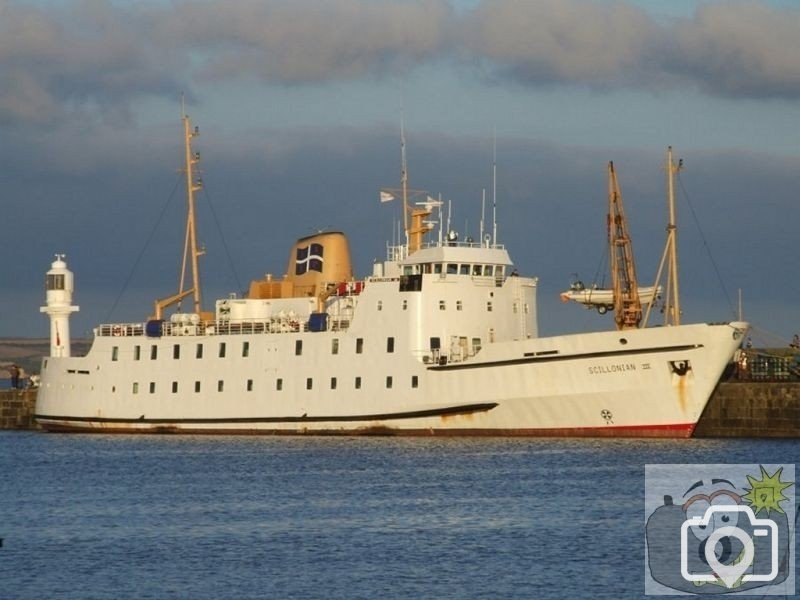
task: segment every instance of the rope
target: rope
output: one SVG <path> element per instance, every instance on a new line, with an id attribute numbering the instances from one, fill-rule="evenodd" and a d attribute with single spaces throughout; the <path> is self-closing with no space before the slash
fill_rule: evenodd
<path id="1" fill-rule="evenodd" d="M 733 306 L 731 299 L 720 273 L 719 269 L 714 259 L 709 245 L 698 219 L 688 194 L 678 173 L 677 179 L 681 190 L 685 198 L 707 253 L 725 297 L 732 315 L 736 316 L 736 311 Z"/>
<path id="2" fill-rule="evenodd" d="M 109 322 L 113 313 L 131 281 L 136 270 L 144 254 L 151 242 L 157 229 L 159 226 L 182 180 L 183 176 L 181 173 L 177 178 L 172 191 L 164 204 L 156 222 L 145 242 L 132 268 L 119 293 L 103 321 Z"/>
<path id="3" fill-rule="evenodd" d="M 203 188 L 202 189 L 203 195 L 206 199 L 223 246 L 228 263 L 229 268 L 234 277 L 238 290 L 244 290 L 240 280 L 230 253 L 228 245 L 224 236 L 210 195 L 204 182 Z"/>

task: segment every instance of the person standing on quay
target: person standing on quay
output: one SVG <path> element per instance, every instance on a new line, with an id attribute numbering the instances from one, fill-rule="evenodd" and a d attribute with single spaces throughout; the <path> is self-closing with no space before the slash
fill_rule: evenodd
<path id="1" fill-rule="evenodd" d="M 10 372 L 11 380 L 11 385 L 12 389 L 17 389 L 19 384 L 20 370 L 19 365 L 13 364 L 6 369 Z"/>

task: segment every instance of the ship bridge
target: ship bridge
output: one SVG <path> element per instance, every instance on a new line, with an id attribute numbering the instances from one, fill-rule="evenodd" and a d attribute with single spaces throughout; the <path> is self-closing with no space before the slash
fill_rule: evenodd
<path id="1" fill-rule="evenodd" d="M 496 277 L 502 280 L 513 265 L 507 250 L 501 245 L 495 244 L 490 246 L 469 242 L 451 242 L 437 243 L 426 246 L 413 253 L 399 262 L 403 274 L 429 273 L 440 274 L 482 276 Z"/>

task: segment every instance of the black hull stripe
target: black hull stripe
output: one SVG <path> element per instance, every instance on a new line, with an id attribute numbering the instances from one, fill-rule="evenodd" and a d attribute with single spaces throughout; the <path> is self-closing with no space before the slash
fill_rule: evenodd
<path id="1" fill-rule="evenodd" d="M 387 421 L 405 419 L 468 414 L 490 410 L 496 407 L 498 403 L 478 403 L 480 404 L 461 405 L 442 408 L 398 413 L 371 414 L 346 416 L 308 416 L 217 418 L 178 418 L 174 419 L 146 418 L 113 418 L 74 416 L 35 415 L 36 420 L 108 423 L 151 424 L 203 424 L 268 423 L 308 423 L 333 422 Z"/>
<path id="2" fill-rule="evenodd" d="M 460 363 L 430 366 L 428 370 L 439 371 L 509 366 L 532 363 L 581 360 L 586 359 L 607 358 L 611 357 L 615 358 L 645 354 L 666 353 L 671 352 L 693 350 L 704 347 L 702 344 L 688 344 L 653 348 L 631 349 L 564 355 L 544 355 L 478 363 Z"/>

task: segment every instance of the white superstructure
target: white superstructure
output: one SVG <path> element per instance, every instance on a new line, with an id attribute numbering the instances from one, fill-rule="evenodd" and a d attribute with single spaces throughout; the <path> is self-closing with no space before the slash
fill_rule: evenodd
<path id="1" fill-rule="evenodd" d="M 86 357 L 51 356 L 44 359 L 36 412 L 39 423 L 47 430 L 70 431 L 270 433 L 326 433 L 511 435 L 690 436 L 720 376 L 747 328 L 745 323 L 686 325 L 539 338 L 537 329 L 536 278 L 517 275 L 507 250 L 490 238 L 475 243 L 450 240 L 426 243 L 431 205 L 410 210 L 407 243 L 389 249 L 386 261 L 377 264 L 371 276 L 359 279 L 352 275 L 347 238 L 340 232 L 326 232 L 298 240 L 290 254 L 285 278 L 253 281 L 247 297 L 218 300 L 212 315 L 198 310 L 161 319 L 166 302 L 156 303 L 156 317 L 145 322 L 98 325 L 93 344 Z"/>

